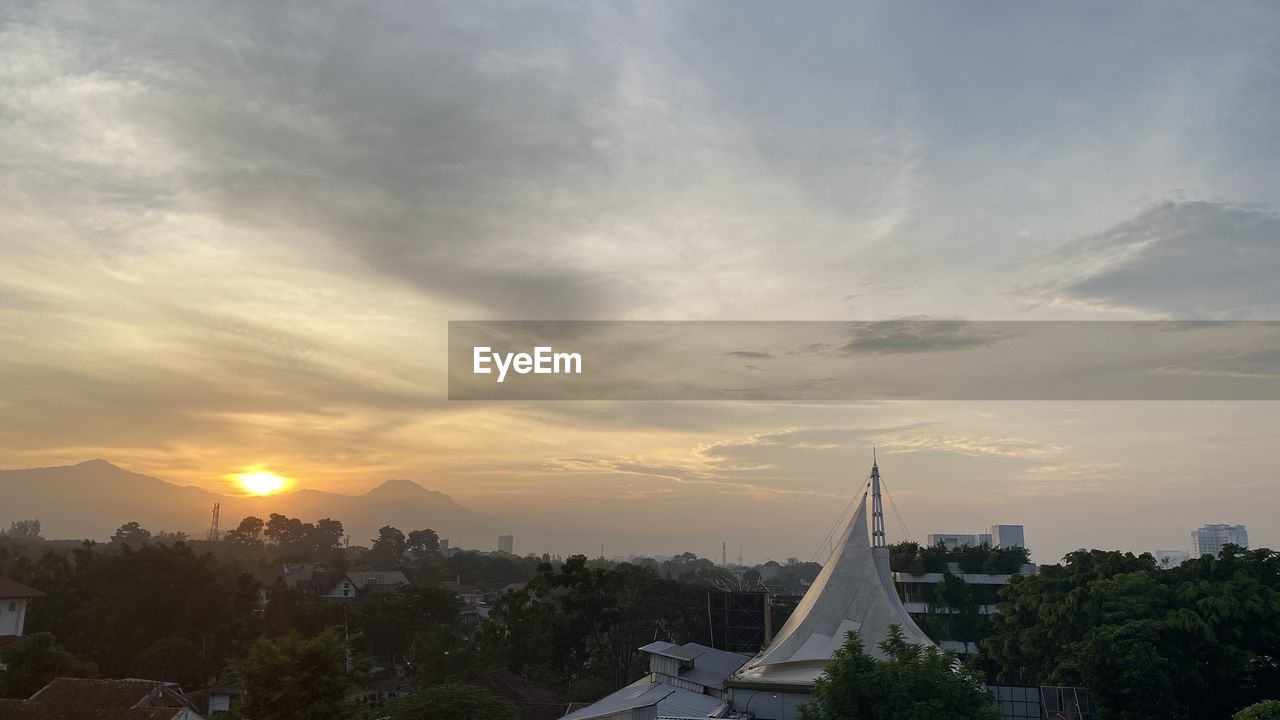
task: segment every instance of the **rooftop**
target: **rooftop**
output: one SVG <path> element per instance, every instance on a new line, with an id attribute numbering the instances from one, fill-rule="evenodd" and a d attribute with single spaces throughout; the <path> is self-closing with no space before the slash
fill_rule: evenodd
<path id="1" fill-rule="evenodd" d="M 0 598 L 7 599 L 40 597 L 45 595 L 40 591 L 4 577 L 0 577 Z"/>
<path id="2" fill-rule="evenodd" d="M 187 706 L 184 698 L 169 684 L 156 681 L 128 679 L 122 680 L 109 680 L 57 678 L 26 700 L 0 700 L 0 720 L 199 720 L 200 716 Z"/>

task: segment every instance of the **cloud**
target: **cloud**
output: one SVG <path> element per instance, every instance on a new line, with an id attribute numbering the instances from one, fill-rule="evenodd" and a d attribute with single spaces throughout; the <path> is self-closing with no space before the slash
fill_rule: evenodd
<path id="1" fill-rule="evenodd" d="M 1086 305 L 1106 309 L 1145 312 L 1178 319 L 1268 319 L 1280 315 L 1280 216 L 1267 209 L 1210 201 L 1162 202 L 1100 233 L 1067 243 L 1046 257 L 1036 273 L 1053 278 L 1025 288 L 1042 302 Z"/>
<path id="2" fill-rule="evenodd" d="M 990 327 L 957 320 L 932 320 L 921 318 L 905 318 L 891 321 L 850 323 L 849 328 L 852 338 L 838 350 L 843 353 L 851 355 L 881 355 L 962 351 L 991 345 L 1005 336 L 994 331 Z"/>
<path id="3" fill-rule="evenodd" d="M 749 351 L 733 351 L 726 353 L 726 356 L 744 359 L 772 359 L 773 355 L 767 352 Z"/>

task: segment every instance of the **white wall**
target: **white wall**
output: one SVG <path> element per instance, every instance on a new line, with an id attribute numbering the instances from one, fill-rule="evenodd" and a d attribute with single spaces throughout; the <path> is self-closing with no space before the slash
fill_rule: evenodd
<path id="1" fill-rule="evenodd" d="M 0 636 L 13 635 L 22 636 L 25 618 L 25 611 L 28 601 L 26 597 L 16 599 L 0 599 Z"/>

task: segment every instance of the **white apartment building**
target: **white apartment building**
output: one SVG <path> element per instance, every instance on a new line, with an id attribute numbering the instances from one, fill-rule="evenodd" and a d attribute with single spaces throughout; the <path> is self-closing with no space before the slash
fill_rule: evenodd
<path id="1" fill-rule="evenodd" d="M 979 546 L 985 544 L 991 547 L 1025 547 L 1024 527 L 1020 525 L 992 525 L 987 533 L 968 534 L 954 533 L 935 533 L 927 535 L 927 545 L 932 546 L 941 544 L 949 550 L 964 546 Z"/>
<path id="2" fill-rule="evenodd" d="M 1248 537 L 1245 525 L 1215 524 L 1209 524 L 1191 532 L 1191 557 L 1198 558 L 1207 555 L 1218 557 L 1226 544 L 1233 544 L 1243 548 L 1248 548 Z"/>

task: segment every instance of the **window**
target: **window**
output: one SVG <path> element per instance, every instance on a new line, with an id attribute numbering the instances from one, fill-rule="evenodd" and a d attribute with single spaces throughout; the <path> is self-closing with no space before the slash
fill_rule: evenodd
<path id="1" fill-rule="evenodd" d="M 9 608 L 8 606 L 9 611 L 16 611 L 17 607 L 16 601 L 9 603 Z"/>

